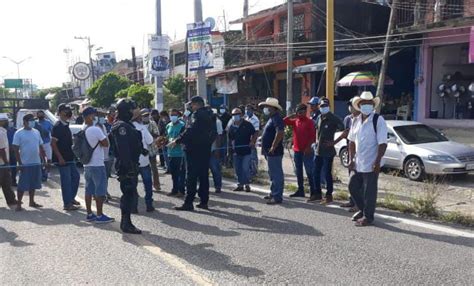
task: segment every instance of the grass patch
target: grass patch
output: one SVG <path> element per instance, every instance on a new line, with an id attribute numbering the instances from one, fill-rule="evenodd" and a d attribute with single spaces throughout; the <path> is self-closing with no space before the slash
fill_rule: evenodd
<path id="1" fill-rule="evenodd" d="M 449 212 L 445 214 L 440 215 L 439 218 L 441 221 L 450 223 L 454 223 L 469 227 L 474 227 L 474 217 L 469 215 L 465 215 L 457 211 L 453 211 L 455 212 Z"/>
<path id="2" fill-rule="evenodd" d="M 349 193 L 345 191 L 339 190 L 335 190 L 333 194 L 333 199 L 339 201 L 348 201 L 349 199 Z"/>
<path id="3" fill-rule="evenodd" d="M 396 198 L 398 197 L 391 193 L 387 193 L 382 201 L 378 202 L 377 205 L 388 209 L 398 211 L 404 213 L 415 213 L 415 211 L 413 207 L 409 204 L 402 202 Z"/>

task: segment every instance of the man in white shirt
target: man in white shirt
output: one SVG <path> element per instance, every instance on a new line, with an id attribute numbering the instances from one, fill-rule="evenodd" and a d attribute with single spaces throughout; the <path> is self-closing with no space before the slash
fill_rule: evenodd
<path id="1" fill-rule="evenodd" d="M 139 158 L 139 171 L 144 185 L 145 193 L 146 212 L 152 212 L 156 209 L 153 206 L 153 190 L 152 173 L 150 163 L 150 158 L 148 154 L 146 156 L 142 154 Z M 150 145 L 154 143 L 153 137 L 146 126 L 142 124 L 142 117 L 140 109 L 135 109 L 133 119 L 132 117 L 134 127 L 140 132 L 142 136 L 142 140 L 143 148 L 148 151 L 150 149 Z M 132 209 L 132 213 L 138 213 L 138 197 L 135 201 L 134 209 Z"/>
<path id="2" fill-rule="evenodd" d="M 2 188 L 5 199 L 6 199 L 7 205 L 11 206 L 15 206 L 17 203 L 15 195 L 11 188 L 11 184 L 12 180 L 10 172 L 10 168 L 6 167 L 9 165 L 9 145 L 7 133 L 8 123 L 8 116 L 4 113 L 0 113 L 0 184 Z"/>
<path id="3" fill-rule="evenodd" d="M 253 105 L 249 104 L 246 106 L 244 119 L 252 124 L 257 134 L 259 133 L 260 129 L 260 121 L 258 117 L 254 114 L 254 109 Z M 250 176 L 254 178 L 257 174 L 258 168 L 258 155 L 257 150 L 255 145 L 251 147 L 251 153 L 250 172 Z"/>
<path id="4" fill-rule="evenodd" d="M 353 107 L 362 113 L 354 119 L 348 136 L 349 144 L 349 148 L 350 164 L 349 169 L 352 174 L 349 183 L 349 191 L 359 210 L 351 219 L 356 222 L 356 226 L 365 226 L 373 224 L 377 197 L 378 185 L 378 178 L 381 166 L 383 166 L 383 159 L 387 146 L 387 126 L 383 118 L 373 111 L 381 103 L 378 97 L 374 98 L 371 92 L 363 92 L 360 97 L 353 100 Z"/>
<path id="5" fill-rule="evenodd" d="M 86 140 L 93 149 L 92 157 L 88 163 L 84 164 L 85 190 L 85 198 L 87 213 L 86 221 L 93 222 L 100 224 L 112 222 L 115 220 L 103 214 L 103 204 L 105 200 L 107 192 L 107 186 L 108 180 L 105 165 L 105 160 L 104 156 L 105 150 L 109 145 L 107 138 L 102 129 L 96 126 L 98 122 L 96 109 L 92 107 L 86 107 L 82 113 L 85 125 L 84 127 Z M 92 196 L 94 196 L 96 201 L 97 215 L 93 213 L 91 208 L 92 200 Z"/>

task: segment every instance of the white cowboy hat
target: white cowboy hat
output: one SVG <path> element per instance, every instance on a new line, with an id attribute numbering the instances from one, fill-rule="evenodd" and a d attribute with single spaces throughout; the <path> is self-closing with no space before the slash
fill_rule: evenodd
<path id="1" fill-rule="evenodd" d="M 359 97 L 355 97 L 352 101 L 352 106 L 353 106 L 355 110 L 360 111 L 360 107 L 358 106 L 361 100 L 369 100 L 373 102 L 375 109 L 380 103 L 380 98 L 378 97 L 374 97 L 372 93 L 369 91 L 364 91 Z"/>
<path id="2" fill-rule="evenodd" d="M 262 102 L 258 104 L 259 107 L 263 107 L 268 106 L 276 108 L 282 111 L 282 107 L 279 104 L 278 99 L 272 97 L 268 97 L 265 102 Z"/>

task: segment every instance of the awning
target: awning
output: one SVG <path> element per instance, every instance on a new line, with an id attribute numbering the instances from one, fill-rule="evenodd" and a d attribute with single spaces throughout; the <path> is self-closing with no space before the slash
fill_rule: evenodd
<path id="1" fill-rule="evenodd" d="M 369 64 L 374 63 L 381 61 L 383 57 L 382 53 L 361 54 L 348 56 L 335 61 L 334 63 L 335 67 L 348 66 L 353 66 Z M 326 70 L 326 65 L 325 61 L 320 63 L 315 63 L 301 66 L 294 68 L 293 73 L 299 73 L 320 72 Z M 391 56 L 399 52 L 399 49 L 390 53 L 390 57 Z"/>

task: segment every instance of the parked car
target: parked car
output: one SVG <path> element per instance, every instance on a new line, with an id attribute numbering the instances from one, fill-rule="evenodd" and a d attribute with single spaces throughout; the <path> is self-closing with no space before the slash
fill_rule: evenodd
<path id="1" fill-rule="evenodd" d="M 391 121 L 387 121 L 388 131 L 388 145 L 387 150 L 384 156 L 385 163 L 385 167 L 402 170 L 406 176 L 411 180 L 418 181 L 423 179 L 426 174 L 436 175 L 459 174 L 466 174 L 470 172 L 474 172 L 474 148 L 450 140 L 437 130 L 426 125 L 412 121 Z M 336 150 L 343 166 L 348 167 L 349 161 L 346 140 L 342 140 L 336 146 Z"/>
<path id="2" fill-rule="evenodd" d="M 16 128 L 19 129 L 23 127 L 23 116 L 30 113 L 35 115 L 36 117 L 36 113 L 41 109 L 21 109 L 17 112 L 16 119 Z M 43 109 L 42 111 L 45 113 L 45 119 L 49 121 L 54 125 L 59 119 L 52 113 L 48 110 Z M 69 126 L 73 135 L 77 133 L 82 129 L 82 125 L 74 124 L 70 124 Z"/>

